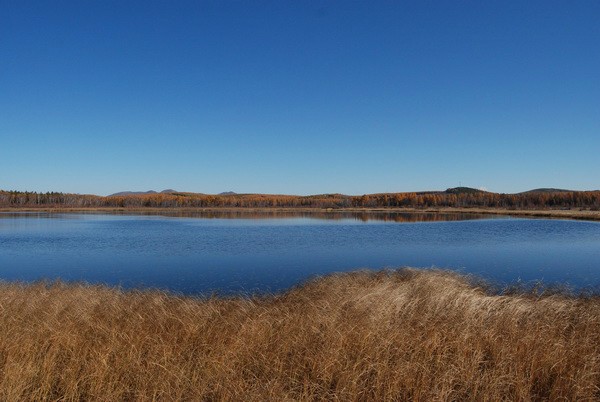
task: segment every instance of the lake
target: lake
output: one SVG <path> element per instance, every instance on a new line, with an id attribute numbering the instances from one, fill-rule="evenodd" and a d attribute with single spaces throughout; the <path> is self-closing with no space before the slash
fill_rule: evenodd
<path id="1" fill-rule="evenodd" d="M 36 281 L 42 279 L 57 279 L 133 287 L 154 287 L 187 294 L 279 291 L 316 275 L 362 268 L 427 267 L 449 268 L 464 273 L 473 273 L 500 284 L 541 280 L 548 284 L 559 283 L 579 288 L 598 287 L 600 283 L 600 222 L 539 219 L 524 219 L 458 214 L 355 214 L 322 213 L 256 214 L 240 212 L 166 215 L 136 215 L 19 213 L 0 213 L 0 280 Z"/>

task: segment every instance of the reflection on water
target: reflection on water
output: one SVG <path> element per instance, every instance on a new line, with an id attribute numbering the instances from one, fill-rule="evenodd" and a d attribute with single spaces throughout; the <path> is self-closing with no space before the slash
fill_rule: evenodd
<path id="1" fill-rule="evenodd" d="M 371 221 L 400 222 L 420 222 L 453 221 L 490 218 L 481 214 L 449 213 L 416 213 L 394 212 L 332 212 L 282 211 L 264 212 L 242 211 L 236 210 L 234 211 L 213 211 L 193 212 L 161 213 L 162 216 L 167 216 L 212 219 L 279 219 L 302 218 L 324 220 L 354 220 L 366 222 Z"/>
<path id="2" fill-rule="evenodd" d="M 341 211 L 276 211 L 230 210 L 209 210 L 205 211 L 173 210 L 158 211 L 127 212 L 118 211 L 110 214 L 116 216 L 158 216 L 184 218 L 213 219 L 248 219 L 252 220 L 273 219 L 293 219 L 297 218 L 323 220 L 353 220 L 365 222 L 372 221 L 395 222 L 401 223 L 455 221 L 482 219 L 494 219 L 493 215 L 470 213 L 407 212 L 363 212 Z M 48 213 L 32 212 L 0 213 L 0 218 L 64 218 L 79 219 L 83 216 L 106 215 L 106 213 Z"/>
<path id="3" fill-rule="evenodd" d="M 115 285 L 157 287 L 186 293 L 274 291 L 292 286 L 312 276 L 367 267 L 376 269 L 405 266 L 450 268 L 504 283 L 539 280 L 587 287 L 600 285 L 600 222 L 494 217 L 470 214 L 325 212 L 313 213 L 299 211 L 263 213 L 239 211 L 172 212 L 168 214 L 83 214 L 11 213 L 0 214 L 0 279 L 29 281 L 47 279 L 81 280 Z"/>

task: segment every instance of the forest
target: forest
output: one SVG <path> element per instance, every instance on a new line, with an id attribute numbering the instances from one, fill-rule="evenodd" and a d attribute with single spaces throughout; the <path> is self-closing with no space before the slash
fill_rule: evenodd
<path id="1" fill-rule="evenodd" d="M 5 208 L 148 208 L 326 208 L 338 209 L 347 208 L 428 208 L 437 207 L 527 209 L 569 209 L 574 208 L 594 210 L 600 210 L 600 191 L 585 191 L 543 190 L 512 194 L 496 193 L 466 188 L 454 188 L 443 191 L 390 193 L 357 195 L 327 194 L 303 196 L 260 194 L 232 194 L 214 195 L 180 192 L 126 195 L 122 196 L 103 196 L 54 192 L 0 191 L 0 207 Z"/>

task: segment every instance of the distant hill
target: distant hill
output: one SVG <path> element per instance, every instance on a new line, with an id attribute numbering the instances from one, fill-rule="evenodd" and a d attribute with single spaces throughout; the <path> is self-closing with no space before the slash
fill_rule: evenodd
<path id="1" fill-rule="evenodd" d="M 444 191 L 422 191 L 413 193 L 420 196 L 425 195 L 435 195 L 452 194 L 456 195 L 463 194 L 497 194 L 475 188 L 459 186 L 461 187 L 448 188 Z M 112 194 L 109 196 L 127 196 L 160 194 L 171 194 L 183 196 L 199 196 L 206 195 L 203 193 L 179 192 L 172 189 L 166 189 L 159 192 L 153 190 L 145 191 L 123 191 Z M 551 188 L 538 188 L 519 193 L 515 193 L 515 195 L 523 195 L 541 193 L 560 193 L 579 192 L 574 190 Z M 340 194 L 315 194 L 306 197 L 323 197 L 327 198 L 344 197 L 352 197 L 348 195 Z M 219 196 L 248 196 L 252 194 L 242 194 L 231 191 L 227 191 L 216 194 Z M 256 195 L 275 196 L 272 194 L 253 194 Z M 374 196 L 379 194 L 370 194 Z"/>
<path id="2" fill-rule="evenodd" d="M 561 189 L 551 188 L 539 188 L 519 193 L 520 194 L 543 193 L 558 193 L 571 192 L 575 192 L 572 190 Z"/>
<path id="3" fill-rule="evenodd" d="M 486 191 L 468 187 L 457 187 L 453 188 L 448 188 L 445 192 L 445 193 L 450 194 L 468 194 L 481 193 L 485 193 Z"/>
<path id="4" fill-rule="evenodd" d="M 128 196 L 139 195 L 154 194 L 158 194 L 158 192 L 153 190 L 143 192 L 141 191 L 127 191 L 119 192 L 112 194 L 108 195 L 111 196 Z M 176 191 L 171 189 L 167 189 L 160 192 L 161 193 L 175 193 Z"/>

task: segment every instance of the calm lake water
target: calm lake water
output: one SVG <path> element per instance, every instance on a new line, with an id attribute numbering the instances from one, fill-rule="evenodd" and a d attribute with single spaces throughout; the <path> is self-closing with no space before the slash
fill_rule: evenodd
<path id="1" fill-rule="evenodd" d="M 189 294 L 216 291 L 220 293 L 270 291 L 285 289 L 315 275 L 368 267 L 374 269 L 405 266 L 449 268 L 467 273 L 474 273 L 492 281 L 502 283 L 542 280 L 546 283 L 560 283 L 578 287 L 598 287 L 600 283 L 600 222 L 536 219 L 494 218 L 473 215 L 395 214 L 282 214 L 255 215 L 240 213 L 178 216 L 74 214 L 0 214 L 0 280 L 19 280 L 30 281 L 59 278 L 69 281 L 83 281 L 131 287 L 156 287 Z"/>

